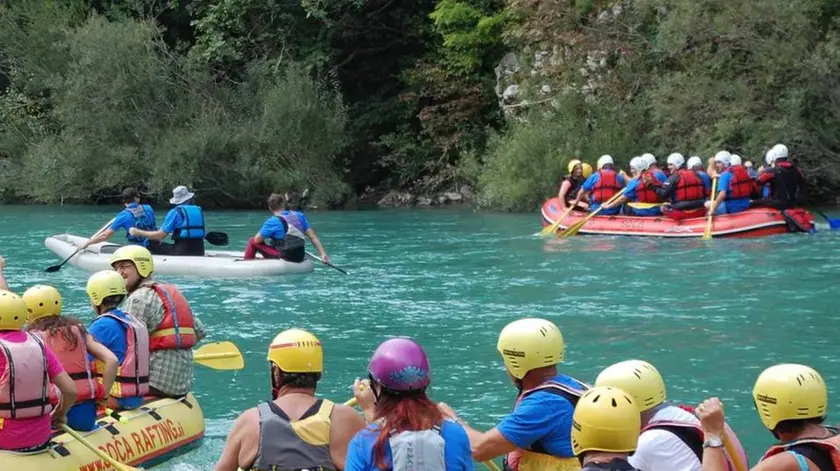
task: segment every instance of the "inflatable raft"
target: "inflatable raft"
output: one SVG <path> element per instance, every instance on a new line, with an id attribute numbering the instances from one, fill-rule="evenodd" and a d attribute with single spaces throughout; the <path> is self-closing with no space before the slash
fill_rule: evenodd
<path id="1" fill-rule="evenodd" d="M 133 466 L 149 467 L 192 449 L 204 435 L 205 426 L 203 413 L 194 396 L 190 394 L 180 399 L 154 399 L 138 409 L 119 412 L 121 421 L 109 416 L 100 418 L 98 430 L 81 434 L 86 440 L 119 462 Z M 53 436 L 50 449 L 36 453 L 19 453 L 0 451 L 0 470 L 21 471 L 95 471 L 113 468 L 68 434 L 61 433 Z"/>
<path id="2" fill-rule="evenodd" d="M 247 261 L 243 259 L 243 252 L 207 250 L 204 256 L 186 256 L 154 255 L 155 273 L 167 275 L 229 277 L 278 276 L 311 273 L 315 268 L 309 258 L 298 264 L 284 260 L 259 258 Z M 92 245 L 72 258 L 69 263 L 76 267 L 89 272 L 111 269 L 110 262 L 111 254 L 122 246 L 106 242 Z M 45 246 L 62 260 L 69 256 L 88 240 L 87 238 L 66 234 L 50 236 L 45 241 Z"/>
<path id="3" fill-rule="evenodd" d="M 782 211 L 769 208 L 754 208 L 737 214 L 714 216 L 712 226 L 712 237 L 755 237 L 794 232 L 810 232 L 814 230 L 813 216 L 807 211 L 799 208 Z M 663 216 L 648 217 L 626 216 L 615 216 L 594 216 L 580 229 L 579 234 L 614 235 L 681 238 L 702 237 L 706 226 L 706 216 L 682 220 L 674 220 Z M 544 226 L 553 224 L 564 212 L 559 204 L 559 199 L 555 197 L 545 202 L 542 208 L 542 222 Z M 563 230 L 586 217 L 588 213 L 574 211 L 563 219 L 558 229 Z"/>

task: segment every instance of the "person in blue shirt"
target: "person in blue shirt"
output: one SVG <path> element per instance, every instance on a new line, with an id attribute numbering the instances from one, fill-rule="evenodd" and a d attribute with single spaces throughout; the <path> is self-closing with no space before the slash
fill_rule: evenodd
<path id="1" fill-rule="evenodd" d="M 466 425 L 448 405 L 442 403 L 438 406 L 447 415 L 463 425 L 469 437 L 475 461 L 484 461 L 507 454 L 506 469 L 517 471 L 579 469 L 579 463 L 572 450 L 571 438 L 573 413 L 578 400 L 590 386 L 558 372 L 557 365 L 564 359 L 564 342 L 561 332 L 555 324 L 545 319 L 527 318 L 515 321 L 507 325 L 500 334 L 497 346 L 513 384 L 519 392 L 515 408 L 495 428 L 483 433 Z"/>
<path id="2" fill-rule="evenodd" d="M 108 270 L 95 273 L 89 278 L 86 289 L 96 316 L 87 331 L 96 341 L 104 346 L 116 356 L 120 366 L 117 373 L 117 383 L 124 383 L 126 378 L 133 374 L 142 375 L 141 371 L 145 372 L 145 382 L 147 392 L 148 378 L 149 353 L 148 332 L 145 326 L 118 309 L 118 305 L 125 299 L 127 292 L 124 279 L 115 271 Z M 142 406 L 144 399 L 142 394 L 132 394 L 121 386 L 112 388 L 111 407 L 115 406 L 121 409 L 132 409 Z M 129 347 L 129 328 L 126 324 L 133 321 L 135 325 L 131 334 L 141 340 L 135 342 L 137 349 L 135 357 L 127 359 L 126 355 Z M 91 362 L 95 358 L 89 354 Z M 123 391 L 115 394 L 114 390 Z"/>
<path id="3" fill-rule="evenodd" d="M 608 201 L 624 188 L 625 184 L 625 177 L 617 173 L 615 167 L 612 157 L 608 155 L 603 155 L 598 159 L 597 164 L 598 170 L 586 179 L 582 185 L 575 200 L 570 206 L 576 206 L 583 198 L 588 198 L 590 202 L 589 211 L 592 212 L 599 210 L 602 204 Z M 605 215 L 613 215 L 619 213 L 621 207 L 614 207 L 612 208 L 600 210 L 598 214 Z"/>
<path id="4" fill-rule="evenodd" d="M 267 259 L 282 259 L 297 263 L 302 262 L 305 258 L 305 244 L 304 235 L 296 226 L 291 224 L 284 215 L 284 196 L 274 193 L 268 198 L 267 205 L 273 215 L 265 221 L 258 232 L 248 240 L 243 258 L 247 260 L 255 260 L 257 252 Z M 309 225 L 304 216 L 303 222 Z"/>
<path id="5" fill-rule="evenodd" d="M 711 190 L 711 179 L 708 174 L 703 167 L 702 159 L 698 156 L 693 156 L 688 159 L 687 168 L 694 171 L 700 178 L 703 182 L 705 191 L 707 196 L 708 196 Z"/>
<path id="6" fill-rule="evenodd" d="M 750 178 L 745 168 L 741 165 L 732 166 L 731 154 L 726 151 L 720 151 L 714 156 L 715 168 L 719 175 L 717 193 L 712 201 L 706 202 L 706 207 L 716 215 L 725 214 L 733 214 L 747 210 L 750 205 L 750 198 L 756 188 L 754 181 Z"/>
<path id="7" fill-rule="evenodd" d="M 157 246 L 149 247 L 152 254 L 187 256 L 205 256 L 204 239 L 206 235 L 205 226 L 205 221 L 202 208 L 194 203 L 193 199 L 196 194 L 189 191 L 186 186 L 180 185 L 173 190 L 173 196 L 169 202 L 176 206 L 169 211 L 159 229 L 154 231 L 149 231 L 133 228 L 129 231 L 132 236 L 143 237 L 156 241 L 162 241 L 171 234 L 174 244 L 160 242 Z"/>
<path id="8" fill-rule="evenodd" d="M 330 264 L 331 261 L 315 231 L 311 226 L 307 218 L 301 211 L 308 198 L 308 188 L 300 197 L 294 192 L 289 192 L 285 194 L 285 201 L 281 215 L 287 222 L 295 227 L 301 232 L 306 235 L 318 251 L 321 259 L 324 264 Z M 290 208 L 298 208 L 296 209 L 288 209 Z"/>
<path id="9" fill-rule="evenodd" d="M 660 201 L 654 189 L 661 185 L 651 172 L 647 169 L 648 165 L 646 160 L 641 157 L 634 157 L 630 162 L 630 167 L 633 177 L 627 184 L 624 194 L 612 202 L 603 205 L 605 211 L 614 208 L 620 208 L 624 205 L 624 214 L 634 216 L 652 216 L 661 215 L 661 211 L 660 207 L 646 208 L 634 208 L 628 205 L 623 204 L 627 202 L 656 203 Z"/>
<path id="10" fill-rule="evenodd" d="M 143 246 L 148 248 L 152 245 L 157 245 L 157 242 L 139 236 L 131 235 L 130 230 L 134 228 L 146 231 L 155 231 L 157 228 L 155 214 L 153 208 L 147 204 L 140 204 L 140 199 L 138 190 L 134 188 L 130 187 L 125 189 L 122 194 L 122 198 L 125 208 L 116 215 L 110 226 L 98 235 L 88 240 L 82 248 L 85 248 L 93 244 L 108 240 L 117 232 L 123 228 L 126 232 L 126 239 L 129 244 L 134 244 Z"/>
<path id="11" fill-rule="evenodd" d="M 660 183 L 664 183 L 668 180 L 668 176 L 658 165 L 656 158 L 653 154 L 649 153 L 644 153 L 641 157 L 648 168 L 645 169 L 652 173 L 655 177 Z"/>
<path id="12" fill-rule="evenodd" d="M 408 470 L 413 469 L 428 471 L 471 471 L 473 466 L 469 439 L 463 427 L 454 421 L 446 419 L 443 412 L 427 396 L 425 392 L 431 381 L 431 373 L 428 358 L 420 345 L 412 339 L 405 337 L 398 337 L 387 340 L 378 346 L 371 358 L 368 369 L 369 381 L 363 382 L 357 379 L 353 386 L 354 395 L 367 420 L 370 425 L 356 434 L 349 444 L 344 471 L 355 471 Z"/>

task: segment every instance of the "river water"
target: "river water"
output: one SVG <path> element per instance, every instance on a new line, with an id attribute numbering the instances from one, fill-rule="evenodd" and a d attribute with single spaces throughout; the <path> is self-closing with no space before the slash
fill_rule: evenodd
<path id="1" fill-rule="evenodd" d="M 834 323 L 840 292 L 840 232 L 784 235 L 758 239 L 700 241 L 585 237 L 546 243 L 532 235 L 539 229 L 538 214 L 486 214 L 464 210 L 313 212 L 307 214 L 335 262 L 352 273 L 349 277 L 324 267 L 304 277 L 253 280 L 165 278 L 179 285 L 210 332 L 209 341 L 233 340 L 245 354 L 246 368 L 238 373 L 197 367 L 195 389 L 207 419 L 206 438 L 199 449 L 154 468 L 164 470 L 210 470 L 221 452 L 226 435 L 236 415 L 270 396 L 266 350 L 275 333 L 291 327 L 305 327 L 319 336 L 325 347 L 325 375 L 318 392 L 338 402 L 349 398 L 352 379 L 365 376 L 366 361 L 377 344 L 391 335 L 411 335 L 424 345 L 433 366 L 432 398 L 451 404 L 469 422 L 483 429 L 491 427 L 511 408 L 516 395 L 494 346 L 499 332 L 509 321 L 528 316 L 548 317 L 560 327 L 566 340 L 566 360 L 561 370 L 590 383 L 602 368 L 623 359 L 638 358 L 653 362 L 665 377 L 670 399 L 693 404 L 712 394 L 725 400 L 729 419 L 754 461 L 772 440 L 753 409 L 750 390 L 760 370 L 780 361 L 808 363 L 824 375 L 834 399 L 840 363 L 833 346 L 840 335 L 840 324 Z M 18 293 L 34 283 L 53 284 L 63 292 L 66 311 L 89 321 L 92 315 L 84 290 L 87 274 L 70 266 L 50 275 L 42 271 L 59 260 L 42 245 L 45 237 L 55 233 L 91 234 L 113 215 L 112 208 L 1 206 L 0 211 L 0 255 L 7 257 L 7 280 Z M 207 212 L 208 229 L 229 232 L 233 248 L 241 249 L 267 215 L 265 212 Z M 832 405 L 829 420 L 837 418 Z"/>

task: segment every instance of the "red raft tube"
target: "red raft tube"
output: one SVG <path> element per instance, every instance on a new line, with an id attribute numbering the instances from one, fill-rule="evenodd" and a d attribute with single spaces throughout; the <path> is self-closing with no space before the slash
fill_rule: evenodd
<path id="1" fill-rule="evenodd" d="M 796 208 L 783 211 L 770 208 L 754 208 L 735 214 L 714 216 L 712 226 L 712 237 L 757 237 L 794 232 L 813 232 L 815 229 L 813 216 L 806 209 Z M 616 216 L 594 216 L 580 229 L 579 234 L 680 238 L 702 238 L 706 225 L 706 216 L 681 220 L 675 220 L 662 216 L 646 217 L 614 215 Z M 544 203 L 541 210 L 543 226 L 554 224 L 563 213 L 558 197 L 554 197 Z M 558 231 L 563 230 L 586 217 L 588 213 L 573 211 L 559 225 Z"/>

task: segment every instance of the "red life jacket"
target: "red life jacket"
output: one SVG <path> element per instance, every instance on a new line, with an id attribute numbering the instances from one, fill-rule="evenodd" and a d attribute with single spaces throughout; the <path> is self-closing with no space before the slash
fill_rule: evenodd
<path id="1" fill-rule="evenodd" d="M 828 452 L 830 456 L 835 469 L 840 470 L 840 435 L 835 435 L 831 437 L 823 439 L 806 439 L 784 444 L 773 446 L 767 451 L 761 459 L 761 461 L 777 454 L 788 451 L 789 448 L 796 445 L 805 444 L 812 444 Z"/>
<path id="2" fill-rule="evenodd" d="M 636 202 L 645 203 L 656 203 L 660 201 L 654 189 L 661 186 L 661 184 L 652 171 L 644 171 L 639 178 L 639 184 L 636 190 Z"/>
<path id="3" fill-rule="evenodd" d="M 516 404 L 517 406 L 525 397 L 538 391 L 545 391 L 566 398 L 574 408 L 580 398 L 587 390 L 591 389 L 591 385 L 572 378 L 580 387 L 579 388 L 571 387 L 567 385 L 550 380 L 534 388 L 522 392 L 517 399 Z M 567 461 L 573 464 L 577 463 L 577 458 L 573 457 L 566 458 L 554 457 L 549 458 L 548 454 L 544 447 L 539 440 L 535 442 L 526 450 L 518 449 L 508 454 L 505 459 L 505 469 L 515 471 L 519 471 L 519 463 L 523 458 L 528 459 L 530 455 L 539 454 L 543 455 L 542 462 L 546 458 L 553 459 L 557 461 L 555 469 L 567 469 L 562 467 Z"/>
<path id="4" fill-rule="evenodd" d="M 102 384 L 96 381 L 91 364 L 88 360 L 88 352 L 86 346 L 86 339 L 77 326 L 70 326 L 72 334 L 76 339 L 76 348 L 70 348 L 69 342 L 59 333 L 52 335 L 44 331 L 30 331 L 42 339 L 58 359 L 71 379 L 74 380 L 77 390 L 76 403 L 102 398 L 104 391 Z M 55 388 L 52 388 L 50 401 L 56 403 Z"/>
<path id="5" fill-rule="evenodd" d="M 619 192 L 621 188 L 618 182 L 618 175 L 615 171 L 607 169 L 598 170 L 599 180 L 593 187 L 591 201 L 595 203 L 605 203 L 617 193 Z"/>
<path id="6" fill-rule="evenodd" d="M 749 175 L 746 169 L 740 165 L 735 166 L 730 166 L 725 172 L 731 173 L 732 177 L 730 181 L 730 189 L 725 199 L 732 199 L 749 198 L 756 192 L 756 185 Z"/>
<path id="7" fill-rule="evenodd" d="M 674 197 L 675 201 L 688 201 L 705 199 L 705 188 L 702 179 L 694 171 L 685 169 L 679 169 L 678 172 L 679 178 Z"/>
<path id="8" fill-rule="evenodd" d="M 48 362 L 46 354 L 46 348 L 42 340 L 36 336 L 26 332 L 27 338 L 25 342 L 19 343 L 0 340 L 0 355 L 4 356 L 6 360 L 5 371 L 0 371 L 0 419 L 24 419 L 40 417 L 49 414 L 52 410 L 49 400 L 49 394 L 50 386 L 48 372 Z"/>
<path id="9" fill-rule="evenodd" d="M 150 362 L 149 335 L 146 325 L 130 314 L 126 314 L 125 320 L 108 311 L 100 317 L 109 317 L 116 320 L 126 327 L 127 346 L 123 362 L 119 365 L 115 381 L 110 392 L 112 397 L 123 398 L 149 395 L 149 376 Z M 104 364 L 98 361 L 94 363 L 97 371 L 96 375 L 101 383 L 104 370 Z"/>
<path id="10" fill-rule="evenodd" d="M 163 319 L 150 335 L 150 351 L 180 349 L 190 349 L 197 343 L 194 326 L 194 317 L 188 302 L 180 291 L 174 285 L 155 283 L 152 287 L 163 303 L 164 313 Z"/>

